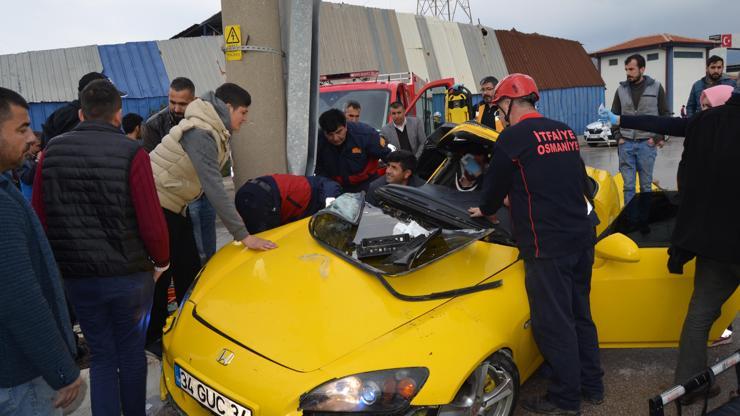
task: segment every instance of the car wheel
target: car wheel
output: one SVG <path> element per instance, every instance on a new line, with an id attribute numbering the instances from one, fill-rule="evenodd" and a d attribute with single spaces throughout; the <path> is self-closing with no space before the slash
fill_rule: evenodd
<path id="1" fill-rule="evenodd" d="M 598 145 L 598 143 L 589 142 L 588 145 L 591 147 L 597 147 Z"/>
<path id="2" fill-rule="evenodd" d="M 484 416 L 512 416 L 519 392 L 519 374 L 509 352 L 504 349 L 495 353 L 482 363 L 468 378 L 463 384 L 452 403 L 440 408 L 439 416 L 473 415 Z"/>

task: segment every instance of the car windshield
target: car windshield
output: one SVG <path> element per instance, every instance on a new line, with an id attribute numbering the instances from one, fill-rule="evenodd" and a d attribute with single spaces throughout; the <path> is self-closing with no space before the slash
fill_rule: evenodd
<path id="1" fill-rule="evenodd" d="M 332 108 L 343 110 L 345 105 L 348 101 L 356 101 L 360 103 L 361 107 L 361 112 L 360 121 L 380 130 L 387 123 L 389 100 L 389 92 L 385 90 L 347 90 L 343 91 L 321 92 L 319 99 L 319 112 L 322 113 Z"/>
<path id="2" fill-rule="evenodd" d="M 401 275 L 427 265 L 456 251 L 475 241 L 487 236 L 494 230 L 484 228 L 462 228 L 454 226 L 454 221 L 447 223 L 442 219 L 432 219 L 414 214 L 413 210 L 381 208 L 364 203 L 363 194 L 344 194 L 327 208 L 314 215 L 309 226 L 312 236 L 347 260 L 369 271 L 386 275 Z"/>
<path id="3" fill-rule="evenodd" d="M 679 200 L 677 191 L 663 191 L 661 192 L 638 193 L 633 197 L 614 221 L 598 238 L 602 239 L 614 233 L 621 233 L 629 237 L 640 247 L 669 247 L 678 211 Z"/>

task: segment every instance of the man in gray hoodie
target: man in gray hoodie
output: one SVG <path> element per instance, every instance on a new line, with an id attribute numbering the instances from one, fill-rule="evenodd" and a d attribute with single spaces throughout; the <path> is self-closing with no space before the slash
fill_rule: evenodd
<path id="1" fill-rule="evenodd" d="M 238 131 L 247 118 L 248 109 L 251 104 L 251 97 L 247 91 L 233 83 L 225 83 L 214 92 L 208 92 L 188 105 L 184 117 L 150 154 L 157 191 L 169 229 L 171 272 L 174 282 L 177 301 L 181 302 L 201 266 L 192 230 L 192 224 L 187 215 L 186 206 L 204 193 L 213 205 L 218 215 L 235 240 L 252 250 L 268 250 L 278 247 L 273 242 L 250 235 L 234 204 L 224 188 L 221 171 L 229 159 L 229 141 L 232 133 Z M 167 314 L 167 289 L 169 285 L 169 277 L 166 273 L 157 283 L 147 341 L 151 344 L 159 339 Z"/>

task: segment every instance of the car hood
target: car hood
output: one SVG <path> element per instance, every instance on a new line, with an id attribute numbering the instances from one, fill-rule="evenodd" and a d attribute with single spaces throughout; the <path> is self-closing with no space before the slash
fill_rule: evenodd
<path id="1" fill-rule="evenodd" d="M 308 233 L 307 219 L 269 231 L 261 235 L 276 242 L 280 248 L 261 253 L 245 250 L 239 242 L 227 245 L 210 261 L 201 275 L 189 300 L 195 304 L 195 315 L 199 320 L 256 353 L 284 366 L 302 372 L 318 369 L 441 305 L 447 299 L 417 302 L 406 302 L 393 297 L 375 277 L 335 255 L 316 242 Z M 448 290 L 477 284 L 489 276 L 483 269 L 465 269 L 466 265 L 482 263 L 471 258 L 482 254 L 473 247 L 476 243 L 420 270 L 401 277 L 387 278 L 394 289 L 403 294 L 416 295 Z M 509 264 L 512 260 L 501 260 L 501 269 Z M 459 270 L 466 270 L 464 277 Z"/>

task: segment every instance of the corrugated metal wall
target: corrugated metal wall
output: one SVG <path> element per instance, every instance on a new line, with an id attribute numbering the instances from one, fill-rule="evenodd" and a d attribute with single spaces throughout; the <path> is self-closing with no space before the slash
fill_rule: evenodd
<path id="1" fill-rule="evenodd" d="M 320 14 L 319 58 L 321 74 L 327 74 L 366 70 L 377 70 L 383 73 L 408 72 L 408 67 L 400 31 L 394 11 L 377 9 L 334 3 L 322 3 Z"/>
<path id="2" fill-rule="evenodd" d="M 427 66 L 427 59 L 426 52 L 423 45 L 421 36 L 417 27 L 416 16 L 411 14 L 398 13 L 397 17 L 400 33 L 404 47 L 405 54 L 409 69 L 409 71 L 413 72 L 423 79 L 433 79 Z"/>
<path id="3" fill-rule="evenodd" d="M 71 101 L 77 98 L 79 78 L 89 72 L 99 72 L 104 69 L 96 46 L 70 48 L 29 52 L 0 56 L 0 86 L 11 89 L 19 93 L 30 102 L 60 102 Z"/>
<path id="4" fill-rule="evenodd" d="M 480 82 L 480 80 L 487 76 L 494 76 L 500 80 L 509 73 L 497 38 L 493 29 L 480 27 L 464 24 L 458 24 L 459 28 L 465 47 L 468 60 L 476 82 Z M 485 30 L 487 34 L 484 36 L 482 30 Z M 477 87 L 477 84 L 473 84 L 472 87 Z M 472 91 L 475 89 L 468 86 Z"/>
<path id="5" fill-rule="evenodd" d="M 598 116 L 597 113 L 599 105 L 604 102 L 604 88 L 599 86 L 592 87 L 582 87 L 547 90 L 541 91 L 541 98 L 538 104 L 539 111 L 546 117 L 561 121 L 569 125 L 579 135 L 583 133 L 587 124 L 597 120 Z"/>
<path id="6" fill-rule="evenodd" d="M 194 82 L 196 90 L 196 95 L 200 96 L 205 92 L 216 89 L 225 82 L 225 59 L 221 49 L 223 42 L 223 38 L 219 36 L 205 36 L 196 38 L 183 38 L 159 41 L 157 43 L 169 80 L 179 77 L 186 77 Z"/>
<path id="7" fill-rule="evenodd" d="M 369 70 L 387 73 L 412 71 L 428 81 L 451 76 L 474 92 L 478 92 L 478 80 L 489 74 L 500 79 L 511 72 L 525 72 L 533 75 L 543 90 L 540 106 L 545 115 L 564 121 L 579 131 L 595 117 L 595 110 L 603 99 L 603 83 L 582 47 L 574 41 L 512 31 L 496 31 L 478 26 L 449 22 L 386 10 L 334 3 L 323 3 L 321 7 L 320 49 L 320 72 L 324 74 Z M 46 116 L 63 102 L 76 99 L 78 78 L 89 71 L 101 71 L 129 94 L 124 99 L 124 112 L 134 111 L 145 117 L 166 105 L 169 81 L 178 76 L 186 76 L 194 81 L 197 94 L 214 89 L 224 81 L 224 57 L 221 50 L 222 38 L 209 37 L 185 38 L 155 42 L 135 42 L 118 45 L 95 46 L 0 56 L 0 84 L 18 91 L 34 104 L 33 113 L 35 119 Z M 443 105 L 438 109 L 439 98 L 435 97 L 435 111 L 444 111 Z M 42 121 L 32 120 L 36 129 Z"/>
<path id="8" fill-rule="evenodd" d="M 103 73 L 111 79 L 117 87 L 128 94 L 123 100 L 123 113 L 134 112 L 146 117 L 167 105 L 167 100 L 169 85 L 168 76 L 156 42 L 136 42 L 114 45 L 106 45 L 98 47 L 103 67 Z"/>
<path id="9" fill-rule="evenodd" d="M 467 55 L 464 43 L 457 23 L 444 21 L 439 20 L 431 17 L 426 17 L 427 23 L 430 30 L 431 39 L 436 55 L 441 78 L 454 77 L 457 82 L 462 83 L 469 88 L 476 89 L 477 83 L 472 73 L 471 67 Z"/>

